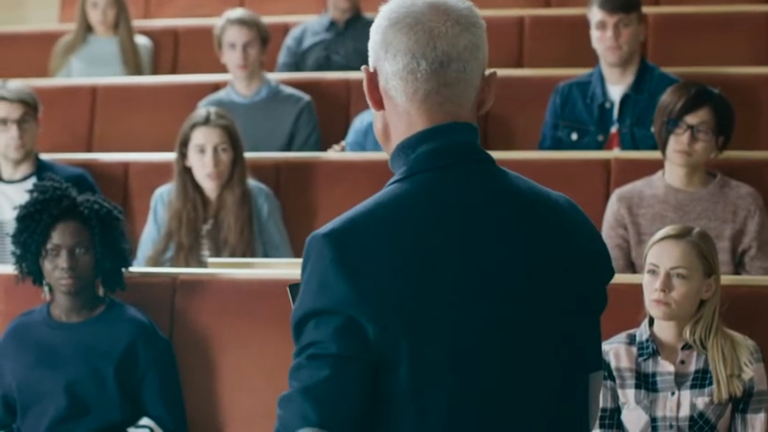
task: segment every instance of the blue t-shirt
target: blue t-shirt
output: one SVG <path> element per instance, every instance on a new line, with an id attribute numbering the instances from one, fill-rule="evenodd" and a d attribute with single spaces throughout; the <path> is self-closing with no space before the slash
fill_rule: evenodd
<path id="1" fill-rule="evenodd" d="M 102 312 L 87 320 L 76 323 L 64 323 L 52 319 L 47 303 L 24 313 L 11 323 L 0 341 L 0 430 L 61 432 L 84 431 L 124 431 L 144 417 L 150 418 L 165 432 L 187 431 L 187 422 L 177 367 L 171 343 L 147 317 L 135 308 L 111 298 Z"/>
<path id="2" fill-rule="evenodd" d="M 367 109 L 356 116 L 351 124 L 345 140 L 346 146 L 346 151 L 352 152 L 367 151 L 383 151 L 383 150 L 374 133 L 373 120 L 373 110 Z"/>

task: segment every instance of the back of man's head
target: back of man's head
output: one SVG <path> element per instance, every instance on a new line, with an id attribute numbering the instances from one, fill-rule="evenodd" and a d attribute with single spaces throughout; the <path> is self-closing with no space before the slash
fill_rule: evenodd
<path id="1" fill-rule="evenodd" d="M 474 107 L 487 65 L 488 47 L 485 23 L 475 6 L 468 0 L 390 0 L 382 5 L 371 28 L 369 44 L 369 65 L 377 74 L 380 88 L 397 104 L 404 107 L 417 107 L 425 109 L 455 109 L 465 111 Z"/>

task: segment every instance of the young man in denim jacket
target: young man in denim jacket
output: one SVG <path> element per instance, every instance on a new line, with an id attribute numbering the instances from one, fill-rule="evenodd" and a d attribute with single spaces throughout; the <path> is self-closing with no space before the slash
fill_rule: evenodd
<path id="1" fill-rule="evenodd" d="M 642 54 L 642 45 L 646 37 L 646 24 L 642 9 L 641 0 L 592 0 L 588 12 L 591 44 L 599 59 L 599 65 L 588 73 L 561 83 L 555 89 L 549 102 L 539 145 L 541 150 L 657 150 L 652 127 L 653 118 L 657 103 L 662 93 L 679 79 L 664 72 L 658 67 L 646 61 Z"/>

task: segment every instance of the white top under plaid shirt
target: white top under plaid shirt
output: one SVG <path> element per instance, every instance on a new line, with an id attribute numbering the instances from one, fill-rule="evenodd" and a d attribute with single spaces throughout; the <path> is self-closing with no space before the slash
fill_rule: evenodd
<path id="1" fill-rule="evenodd" d="M 748 338 L 754 362 L 754 377 L 748 381 L 744 396 L 723 404 L 714 404 L 712 400 L 713 390 L 713 380 L 706 355 L 699 353 L 688 343 L 682 347 L 677 364 L 672 364 L 662 359 L 650 332 L 647 318 L 639 328 L 620 334 L 603 343 L 603 384 L 600 399 L 599 419 L 594 431 L 650 432 L 659 431 L 700 432 L 766 432 L 766 409 L 768 405 L 768 395 L 765 369 L 759 347 Z"/>

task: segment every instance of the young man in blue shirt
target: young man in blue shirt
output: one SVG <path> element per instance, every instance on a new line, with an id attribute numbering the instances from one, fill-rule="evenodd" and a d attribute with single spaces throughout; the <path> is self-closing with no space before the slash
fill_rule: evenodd
<path id="1" fill-rule="evenodd" d="M 337 71 L 357 71 L 367 63 L 369 32 L 373 19 L 364 15 L 361 9 L 360 0 L 327 0 L 326 12 L 314 19 L 298 25 L 290 30 L 283 43 L 278 57 L 276 70 L 280 72 Z"/>

